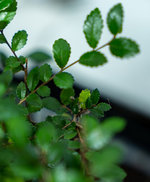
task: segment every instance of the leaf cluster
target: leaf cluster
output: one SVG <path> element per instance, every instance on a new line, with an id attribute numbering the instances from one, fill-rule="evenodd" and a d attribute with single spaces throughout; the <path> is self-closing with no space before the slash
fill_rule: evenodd
<path id="1" fill-rule="evenodd" d="M 114 117 L 104 119 L 105 112 L 109 111 L 111 108 L 110 104 L 101 102 L 100 94 L 98 89 L 91 91 L 88 89 L 82 90 L 80 94 L 76 95 L 73 87 L 74 83 L 74 79 L 72 75 L 65 70 L 77 63 L 87 66 L 94 67 L 100 66 L 107 63 L 107 58 L 101 51 L 102 47 L 109 46 L 111 54 L 121 58 L 127 58 L 133 56 L 139 52 L 139 48 L 136 42 L 130 39 L 116 36 L 123 31 L 123 9 L 121 4 L 115 5 L 109 12 L 107 16 L 107 24 L 110 31 L 113 36 L 112 40 L 102 46 L 98 47 L 99 42 L 102 35 L 103 25 L 103 21 L 101 13 L 98 8 L 94 9 L 87 17 L 84 23 L 83 30 L 87 42 L 92 50 L 83 54 L 78 60 L 68 65 L 69 60 L 71 53 L 71 47 L 67 41 L 61 38 L 55 41 L 53 45 L 53 56 L 56 63 L 60 69 L 59 73 L 54 74 L 49 62 L 51 56 L 41 50 L 34 51 L 27 56 L 17 56 L 16 52 L 23 48 L 27 44 L 28 35 L 25 30 L 21 30 L 14 34 L 10 44 L 5 36 L 4 31 L 7 26 L 12 20 L 16 14 L 17 6 L 16 0 L 0 0 L 0 44 L 6 44 L 13 54 L 7 58 L 4 54 L 0 53 L 3 60 L 4 69 L 0 76 L 0 171 L 0 181 L 9 182 L 26 182 L 30 181 L 35 182 L 92 182 L 97 181 L 102 182 L 122 182 L 126 175 L 125 172 L 117 165 L 121 160 L 121 151 L 115 146 L 111 145 L 111 140 L 114 135 L 122 130 L 125 126 L 125 122 L 122 118 Z M 49 111 L 49 115 L 41 122 L 37 123 L 31 115 L 41 110 L 45 108 Z M 53 80 L 57 87 L 61 89 L 60 96 L 59 101 L 51 95 L 51 89 L 47 84 Z M 12 81 L 14 74 L 21 71 L 24 72 L 24 79 L 15 87 Z M 40 64 L 29 71 L 28 66 L 28 61 L 32 61 Z"/>

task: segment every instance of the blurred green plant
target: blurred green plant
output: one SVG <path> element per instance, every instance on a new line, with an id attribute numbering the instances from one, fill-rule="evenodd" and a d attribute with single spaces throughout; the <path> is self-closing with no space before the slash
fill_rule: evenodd
<path id="1" fill-rule="evenodd" d="M 4 30 L 14 17 L 16 13 L 17 5 L 16 0 L 0 0 L 0 44 L 6 44 L 12 52 L 12 56 L 6 58 L 5 54 L 0 53 L 1 58 L 4 68 L 0 75 L 0 181 L 7 182 L 88 182 L 92 182 L 96 181 L 105 182 L 121 182 L 125 178 L 126 174 L 118 165 L 121 160 L 121 152 L 117 147 L 113 146 L 110 141 L 115 134 L 123 130 L 125 126 L 125 121 L 119 117 L 114 117 L 103 119 L 105 112 L 110 110 L 111 106 L 107 103 L 101 102 L 98 89 L 91 91 L 87 89 L 82 91 L 76 98 L 73 87 L 74 79 L 70 73 L 64 72 L 70 67 L 77 63 L 91 67 L 100 66 L 107 63 L 107 59 L 100 50 L 104 47 L 108 46 L 112 54 L 120 58 L 124 58 L 133 56 L 139 52 L 139 47 L 135 42 L 127 38 L 117 37 L 118 34 L 122 32 L 123 16 L 123 9 L 121 4 L 118 4 L 109 11 L 107 18 L 108 27 L 113 36 L 112 40 L 98 48 L 98 44 L 102 33 L 103 25 L 103 21 L 99 8 L 94 9 L 87 17 L 84 23 L 84 33 L 87 41 L 92 50 L 83 54 L 78 60 L 68 65 L 67 66 L 71 52 L 71 48 L 68 42 L 63 39 L 59 39 L 54 42 L 53 49 L 53 53 L 55 61 L 60 68 L 59 73 L 53 74 L 51 65 L 42 63 L 50 59 L 49 55 L 39 51 L 33 53 L 26 57 L 22 56 L 18 57 L 16 52 L 25 46 L 28 36 L 25 30 L 18 31 L 14 36 L 10 45 L 4 34 Z M 39 123 L 31 119 L 31 114 L 42 109 L 46 108 L 56 114 L 50 115 L 44 120 Z M 47 85 L 52 79 L 58 88 L 62 89 L 60 95 L 60 101 L 50 96 L 51 90 Z M 13 74 L 20 71 L 24 71 L 24 80 L 20 82 L 16 88 L 12 87 Z M 43 65 L 34 68 L 28 71 L 28 57 L 33 61 L 39 62 Z"/>

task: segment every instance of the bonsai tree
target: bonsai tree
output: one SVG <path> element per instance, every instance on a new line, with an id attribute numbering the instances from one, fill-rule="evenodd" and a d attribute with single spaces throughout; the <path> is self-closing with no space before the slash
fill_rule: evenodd
<path id="1" fill-rule="evenodd" d="M 10 44 L 5 35 L 5 29 L 15 16 L 17 8 L 17 4 L 16 0 L 0 0 L 0 44 L 7 45 L 12 53 L 5 61 L 5 65 L 3 70 L 0 75 L 0 181 L 5 182 L 93 182 L 97 181 L 102 182 L 121 182 L 125 178 L 126 174 L 118 165 L 122 157 L 120 149 L 111 143 L 112 137 L 118 132 L 122 131 L 125 126 L 124 118 L 114 117 L 104 119 L 105 112 L 110 110 L 111 106 L 107 103 L 101 102 L 100 95 L 98 89 L 91 91 L 87 89 L 81 91 L 80 95 L 76 95 L 73 87 L 74 79 L 71 74 L 66 72 L 68 68 L 78 63 L 84 66 L 97 67 L 107 63 L 107 59 L 101 51 L 102 48 L 108 46 L 112 55 L 122 58 L 128 58 L 139 53 L 139 47 L 133 40 L 123 37 L 117 37 L 122 32 L 123 18 L 123 9 L 121 4 L 115 5 L 109 12 L 107 16 L 107 24 L 113 39 L 103 45 L 99 46 L 99 41 L 102 34 L 103 25 L 103 21 L 100 10 L 96 8 L 88 15 L 84 23 L 83 30 L 87 42 L 91 48 L 91 51 L 84 53 L 79 59 L 72 63 L 68 63 L 71 52 L 71 48 L 68 42 L 61 38 L 55 41 L 52 48 L 54 59 L 60 69 L 60 72 L 54 74 L 50 65 L 48 62 L 28 70 L 28 57 L 20 56 L 18 57 L 16 52 L 26 45 L 28 36 L 25 30 L 21 30 L 14 34 Z M 30 114 L 39 111 L 43 108 L 46 108 L 54 113 L 50 115 L 38 124 Z M 56 86 L 61 89 L 59 100 L 51 96 L 51 91 L 48 85 L 53 80 Z M 13 76 L 18 72 L 24 72 L 24 79 L 16 86 L 13 82 Z M 44 57 L 44 53 L 38 52 L 39 57 L 34 52 L 34 59 L 38 59 Z"/>

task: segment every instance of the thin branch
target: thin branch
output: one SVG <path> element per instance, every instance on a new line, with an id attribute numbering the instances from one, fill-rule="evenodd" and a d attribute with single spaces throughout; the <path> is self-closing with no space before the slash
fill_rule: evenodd
<path id="1" fill-rule="evenodd" d="M 71 125 L 73 122 L 76 122 L 76 116 L 75 114 L 71 122 L 64 126 L 62 129 L 64 129 Z"/>
<path id="2" fill-rule="evenodd" d="M 14 52 L 11 46 L 6 38 L 6 37 L 3 32 L 3 30 L 0 30 L 1 33 L 4 37 L 7 45 L 10 49 L 13 54 L 19 62 L 20 62 L 19 58 L 18 57 L 15 52 L 15 50 Z M 24 68 L 23 64 L 20 63 L 21 67 L 22 67 L 23 71 L 25 70 L 25 66 Z"/>
<path id="3" fill-rule="evenodd" d="M 59 72 L 55 74 L 46 82 L 44 82 L 40 85 L 28 95 L 18 103 L 19 105 L 23 103 L 27 98 L 28 97 L 32 94 L 36 93 L 37 90 L 41 87 L 47 84 L 54 79 L 55 76 L 60 73 L 71 67 L 80 61 L 80 59 L 78 59 L 78 60 L 72 63 L 64 68 L 62 68 Z M 108 46 L 112 40 L 102 46 L 96 49 L 95 51 L 97 51 L 105 47 L 106 46 Z M 114 36 L 113 39 L 115 38 Z"/>
<path id="4" fill-rule="evenodd" d="M 62 105 L 62 107 L 66 109 L 71 113 L 72 113 L 72 110 L 68 107 L 66 105 Z"/>
<path id="5" fill-rule="evenodd" d="M 71 122 L 66 125 L 62 128 L 63 130 L 70 126 L 74 121 L 72 120 Z"/>

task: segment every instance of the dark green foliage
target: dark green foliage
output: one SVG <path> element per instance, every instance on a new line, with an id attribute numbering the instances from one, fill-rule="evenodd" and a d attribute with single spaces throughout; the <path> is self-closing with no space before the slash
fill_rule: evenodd
<path id="1" fill-rule="evenodd" d="M 107 63 L 107 59 L 106 58 L 102 53 L 94 51 L 90 52 L 88 52 L 84 54 L 80 57 L 80 62 L 79 60 L 80 64 L 81 64 L 92 67 L 96 67 L 100 65 L 102 65 L 106 63 Z"/>
<path id="2" fill-rule="evenodd" d="M 72 75 L 68 73 L 64 72 L 57 74 L 54 79 L 54 82 L 56 86 L 62 89 L 67 89 L 72 87 L 73 85 L 74 80 Z"/>
<path id="3" fill-rule="evenodd" d="M 38 67 L 35 67 L 35 68 L 31 70 L 27 78 L 27 84 L 30 91 L 34 90 L 37 85 L 39 81 L 39 71 Z"/>
<path id="4" fill-rule="evenodd" d="M 7 60 L 6 58 L 5 69 L 4 68 L 5 71 L 10 70 L 14 73 L 19 72 L 21 70 L 22 70 L 21 64 L 17 58 L 13 56 L 10 56 Z"/>
<path id="5" fill-rule="evenodd" d="M 1 33 L 0 35 L 0 44 L 6 43 L 6 39 L 5 38 Z"/>
<path id="6" fill-rule="evenodd" d="M 11 5 L 10 3 L 8 7 L 6 4 L 5 9 L 3 7 L 3 10 L 0 10 L 0 30 L 3 30 L 13 19 L 16 14 L 17 4 L 16 0 L 12 0 L 12 1 Z"/>
<path id="7" fill-rule="evenodd" d="M 43 65 L 39 68 L 39 72 L 40 80 L 44 82 L 48 81 L 50 78 L 52 74 L 52 70 L 50 66 L 51 65 L 45 64 Z"/>
<path id="8" fill-rule="evenodd" d="M 97 104 L 98 103 L 100 98 L 100 94 L 98 90 L 99 89 L 96 89 L 92 91 L 91 98 L 92 104 Z"/>
<path id="9" fill-rule="evenodd" d="M 116 38 L 118 39 L 114 39 L 110 44 L 110 50 L 112 54 L 118 57 L 123 58 L 128 58 L 133 56 L 137 54 L 138 52 L 139 54 L 139 47 L 136 42 L 130 39 L 124 38 Z"/>
<path id="10" fill-rule="evenodd" d="M 4 10 L 5 9 L 9 6 L 10 6 L 10 5 L 12 2 L 12 0 L 1 0 L 0 3 L 0 11 Z"/>
<path id="11" fill-rule="evenodd" d="M 45 97 L 50 96 L 50 88 L 46 86 L 43 86 L 39 88 L 37 92 L 40 96 Z"/>
<path id="12" fill-rule="evenodd" d="M 12 43 L 12 49 L 15 51 L 17 51 L 24 47 L 27 41 L 27 36 L 28 36 L 26 32 L 27 31 L 21 30 L 23 31 L 19 31 L 13 36 Z"/>
<path id="13" fill-rule="evenodd" d="M 101 15 L 101 14 L 98 8 L 95 9 L 88 15 L 86 20 L 85 20 L 83 29 L 86 39 L 88 43 L 92 48 L 96 48 L 100 38 L 101 34 L 102 34 L 103 22 Z"/>
<path id="14" fill-rule="evenodd" d="M 19 82 L 21 83 L 17 86 L 16 93 L 16 94 L 19 99 L 23 99 L 26 95 L 26 87 L 24 83 L 25 82 Z"/>
<path id="15" fill-rule="evenodd" d="M 71 53 L 71 49 L 69 44 L 68 44 L 66 40 L 62 39 L 58 39 L 60 40 L 56 40 L 53 46 L 53 52 L 55 60 L 58 66 L 61 68 L 65 67 L 69 59 Z"/>
<path id="16" fill-rule="evenodd" d="M 52 97 L 46 97 L 48 98 L 44 98 L 43 101 L 43 106 L 48 109 L 59 114 L 60 113 L 64 112 L 64 109 L 62 108 L 60 103 L 58 102 L 60 101 L 56 101 L 58 100 Z"/>
<path id="17" fill-rule="evenodd" d="M 53 49 L 54 58 L 58 66 L 62 69 L 54 74 L 49 63 L 51 56 L 43 51 L 34 51 L 26 57 L 22 56 L 18 57 L 15 51 L 19 50 L 25 46 L 27 39 L 27 33 L 23 30 L 16 33 L 12 39 L 12 44 L 10 45 L 4 34 L 4 29 L 11 21 L 15 15 L 17 4 L 15 0 L 0 0 L 0 44 L 8 45 L 13 55 L 7 57 L 4 53 L 0 52 L 0 59 L 3 70 L 0 74 L 0 181 L 5 182 L 93 182 L 97 181 L 110 182 L 122 182 L 126 175 L 125 173 L 118 165 L 122 158 L 122 152 L 115 146 L 110 145 L 111 140 L 115 134 L 122 131 L 125 126 L 125 121 L 118 117 L 112 117 L 104 119 L 105 112 L 109 111 L 112 107 L 107 103 L 101 102 L 98 89 L 91 91 L 88 89 L 83 90 L 77 95 L 73 90 L 74 77 L 69 73 L 63 71 L 77 63 L 92 67 L 100 66 L 107 62 L 106 57 L 99 50 L 108 45 L 112 54 L 121 58 L 133 56 L 139 52 L 138 45 L 132 40 L 125 38 L 116 38 L 117 34 L 122 32 L 123 18 L 123 9 L 121 4 L 114 6 L 108 14 L 107 19 L 108 27 L 113 36 L 112 40 L 105 44 L 97 48 L 102 32 L 103 22 L 99 8 L 94 9 L 87 17 L 84 23 L 84 33 L 88 43 L 93 49 L 83 54 L 80 59 L 72 63 L 66 67 L 71 53 L 70 45 L 63 39 L 59 39 L 54 42 Z M 53 80 L 58 89 L 62 89 L 60 92 L 60 102 L 55 98 L 50 96 L 51 92 L 51 86 L 46 84 Z M 24 79 L 17 85 L 12 84 L 13 74 L 20 71 L 24 74 Z M 38 110 L 42 115 L 46 108 L 49 115 L 44 116 L 44 119 L 37 124 L 35 115 Z M 28 71 L 28 58 L 32 61 L 40 63 L 40 67 L 35 67 Z M 49 64 L 42 64 L 47 61 Z M 54 91 L 56 90 L 52 90 L 52 96 Z"/>
<path id="18" fill-rule="evenodd" d="M 122 32 L 123 18 L 123 9 L 121 4 L 120 3 L 116 5 L 109 11 L 107 18 L 107 21 L 108 27 L 111 33 L 115 35 L 118 33 L 121 33 Z"/>
<path id="19" fill-rule="evenodd" d="M 42 107 L 43 106 L 42 101 L 38 95 L 37 94 L 34 94 L 30 95 L 27 99 L 28 107 L 28 111 L 32 113 L 33 112 L 39 111 Z"/>
<path id="20" fill-rule="evenodd" d="M 60 98 L 62 103 L 66 105 L 70 104 L 72 100 L 71 97 L 73 98 L 74 94 L 75 96 L 74 89 L 72 88 L 67 88 L 69 89 L 64 89 L 61 91 Z"/>

